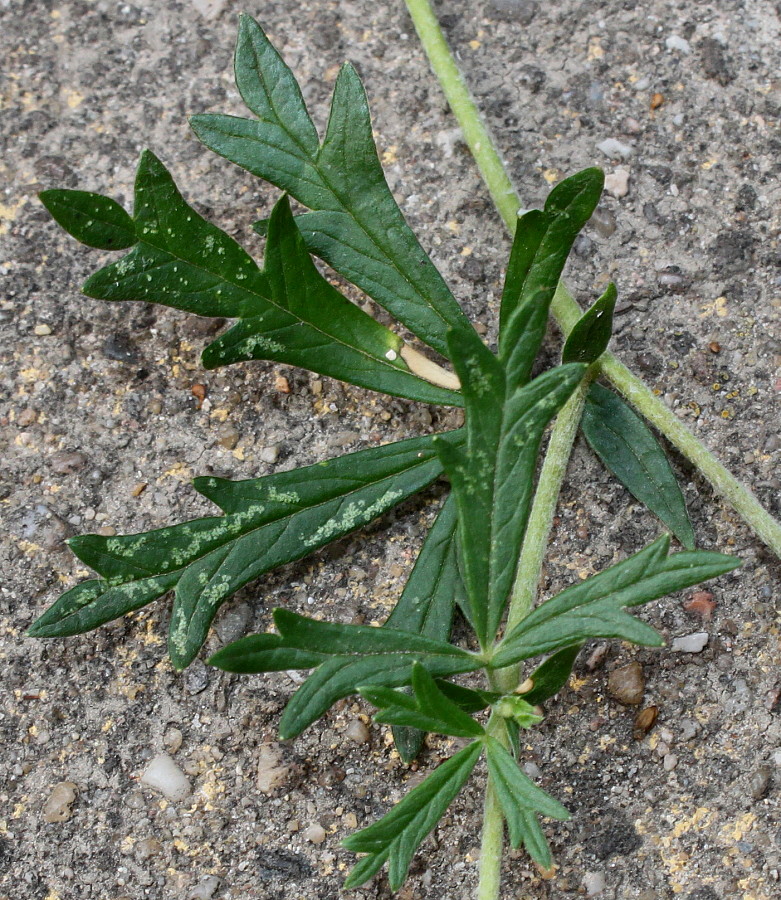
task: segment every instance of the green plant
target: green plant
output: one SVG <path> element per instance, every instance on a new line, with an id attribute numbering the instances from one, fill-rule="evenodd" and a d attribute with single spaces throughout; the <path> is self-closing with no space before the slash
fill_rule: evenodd
<path id="1" fill-rule="evenodd" d="M 237 243 L 186 205 L 164 165 L 147 150 L 139 163 L 132 217 L 110 198 L 82 191 L 45 190 L 40 197 L 59 224 L 89 247 L 131 251 L 87 280 L 85 294 L 112 301 L 149 300 L 201 315 L 238 320 L 203 351 L 206 368 L 252 359 L 276 360 L 409 400 L 465 407 L 466 427 L 445 434 L 415 438 L 247 482 L 201 477 L 194 484 L 223 514 L 131 536 L 71 538 L 72 551 L 101 576 L 68 590 L 29 630 L 36 638 L 80 634 L 174 591 L 168 653 L 178 669 L 195 659 L 219 606 L 247 582 L 363 526 L 446 473 L 452 486 L 395 608 L 383 627 L 335 624 L 277 609 L 276 632 L 249 636 L 220 650 L 209 662 L 234 673 L 313 669 L 286 708 L 279 726 L 283 738 L 296 737 L 341 698 L 357 692 L 378 709 L 375 719 L 391 725 L 402 758 L 413 759 L 427 730 L 468 741 L 380 821 L 348 838 L 344 845 L 362 855 L 345 887 L 363 884 L 387 862 L 392 889 L 401 886 L 414 852 L 485 755 L 489 767 L 479 897 L 497 898 L 504 820 L 513 846 L 524 845 L 539 866 L 550 867 L 551 857 L 538 815 L 565 819 L 566 810 L 525 776 L 518 765 L 518 734 L 542 720 L 539 706 L 563 687 L 585 640 L 614 637 L 649 646 L 662 645 L 657 631 L 623 611 L 736 568 L 737 559 L 697 549 L 683 499 L 665 456 L 648 429 L 618 396 L 594 381 L 604 368 L 617 289 L 612 284 L 585 314 L 569 312 L 561 364 L 532 379 L 550 308 L 562 308 L 560 275 L 575 239 L 600 200 L 603 173 L 590 168 L 556 185 L 544 206 L 518 218 L 502 297 L 498 353 L 486 347 L 406 224 L 387 187 L 373 142 L 368 107 L 358 74 L 347 64 L 338 75 L 326 135 L 321 143 L 292 74 L 255 21 L 242 19 L 236 56 L 237 85 L 255 120 L 216 115 L 195 116 L 192 127 L 207 146 L 285 191 L 269 219 L 254 226 L 267 240 L 262 271 Z M 670 556 L 668 535 L 619 563 L 533 608 L 550 520 L 580 422 L 591 445 L 622 482 L 657 514 L 686 549 Z M 309 254 L 319 257 L 389 312 L 426 346 L 451 361 L 453 373 L 350 302 L 319 273 Z M 452 619 L 458 607 L 473 631 L 469 649 L 450 642 Z M 448 679 L 480 670 L 488 686 L 480 691 Z M 555 421 L 535 488 L 535 472 L 546 427 Z M 310 210 L 294 217 L 286 194 Z M 539 656 L 545 659 L 523 675 L 520 665 Z"/>

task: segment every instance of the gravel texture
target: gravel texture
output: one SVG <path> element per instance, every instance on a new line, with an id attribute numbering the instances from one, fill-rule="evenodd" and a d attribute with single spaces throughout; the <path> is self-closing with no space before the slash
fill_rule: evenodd
<path id="1" fill-rule="evenodd" d="M 298 677 L 233 677 L 199 664 L 178 675 L 165 659 L 166 601 L 84 637 L 44 642 L 24 638 L 25 628 L 62 590 L 87 574 L 62 544 L 74 532 L 137 532 L 207 511 L 187 482 L 195 473 L 250 477 L 454 423 L 454 414 L 385 398 L 272 364 L 257 363 L 206 373 L 198 359 L 215 323 L 144 304 L 114 306 L 80 297 L 78 287 L 103 256 L 77 245 L 54 225 L 35 197 L 45 187 L 98 189 L 128 204 L 139 150 L 149 146 L 170 166 L 186 198 L 256 252 L 263 250 L 248 224 L 268 212 L 277 192 L 203 149 L 187 129 L 189 113 L 242 110 L 230 74 L 236 15 L 243 7 L 258 17 L 296 72 L 321 128 L 338 65 L 349 57 L 367 80 L 380 152 L 400 205 L 464 305 L 493 335 L 508 242 L 398 0 L 283 0 L 116 3 L 109 0 L 0 0 L 2 59 L 0 243 L 0 364 L 2 672 L 0 811 L 0 899 L 335 899 L 352 858 L 338 841 L 383 812 L 453 747 L 433 738 L 418 769 L 403 766 L 364 706 L 348 699 L 295 742 L 279 743 L 275 725 Z M 614 347 L 778 514 L 781 375 L 779 212 L 781 205 L 781 9 L 773 2 L 534 3 L 527 0 L 455 0 L 437 4 L 442 22 L 528 207 L 542 202 L 551 184 L 586 165 L 604 165 L 611 181 L 598 215 L 579 240 L 567 277 L 578 298 L 587 303 L 613 278 L 621 290 Z M 525 766 L 573 812 L 571 821 L 546 825 L 559 868 L 544 880 L 521 852 L 507 855 L 504 896 L 554 900 L 580 894 L 618 900 L 771 900 L 780 893 L 779 564 L 678 459 L 700 545 L 740 554 L 744 568 L 709 585 L 707 602 L 679 594 L 642 613 L 669 639 L 707 633 L 708 643 L 684 652 L 587 648 L 573 678 L 525 747 Z M 346 621 L 380 622 L 397 596 L 433 510 L 413 501 L 361 533 L 248 587 L 215 625 L 207 652 L 249 630 L 266 629 L 277 604 Z M 543 588 L 547 594 L 636 550 L 659 532 L 659 527 L 578 444 L 557 520 Z M 403 899 L 473 897 L 479 852 L 482 769 L 415 859 Z M 639 710 L 608 695 L 610 672 L 636 662 L 643 667 L 643 704 L 659 711 L 649 731 L 634 725 Z M 193 793 L 172 801 L 140 779 L 164 753 Z M 383 875 L 354 896 L 379 899 L 390 895 Z"/>

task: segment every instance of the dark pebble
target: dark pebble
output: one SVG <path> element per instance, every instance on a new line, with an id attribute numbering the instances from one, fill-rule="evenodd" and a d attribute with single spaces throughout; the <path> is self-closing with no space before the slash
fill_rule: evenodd
<path id="1" fill-rule="evenodd" d="M 120 362 L 135 363 L 138 359 L 138 355 L 136 350 L 125 335 L 114 334 L 105 341 L 103 348 L 103 353 L 106 358 Z"/>

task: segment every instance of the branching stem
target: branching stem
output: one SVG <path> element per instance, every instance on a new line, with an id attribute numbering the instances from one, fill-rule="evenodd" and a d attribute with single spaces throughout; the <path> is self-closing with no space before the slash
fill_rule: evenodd
<path id="1" fill-rule="evenodd" d="M 654 394 L 649 388 L 608 351 L 599 360 L 598 369 L 650 423 L 660 430 L 675 448 L 691 461 L 708 480 L 716 491 L 735 509 L 753 531 L 776 555 L 781 556 L 781 525 L 761 505 L 748 488 L 741 484 Z M 498 151 L 480 116 L 437 21 L 429 0 L 405 0 L 419 37 L 426 53 L 497 208 L 508 229 L 513 233 L 521 203 Z M 583 312 L 564 285 L 560 283 L 551 308 L 554 318 L 566 336 Z"/>
<path id="2" fill-rule="evenodd" d="M 699 469 L 715 489 L 739 514 L 760 539 L 781 557 L 781 525 L 767 513 L 748 488 L 741 484 L 680 421 L 649 388 L 611 353 L 607 351 L 591 369 L 588 376 L 557 417 L 542 469 L 511 598 L 507 627 L 508 632 L 529 613 L 533 606 L 557 500 L 582 415 L 588 385 L 595 375 L 607 377 L 632 405 Z M 499 213 L 512 235 L 522 203 L 510 180 L 509 174 L 472 98 L 428 0 L 405 0 L 419 38 Z M 498 900 L 500 893 L 501 862 L 503 845 L 503 815 L 489 778 L 485 801 L 478 892 L 478 900 Z M 551 305 L 551 313 L 566 337 L 583 312 L 562 281 Z M 512 692 L 519 684 L 519 667 L 491 673 L 494 687 Z M 490 732 L 506 740 L 505 725 L 494 716 L 488 726 Z"/>

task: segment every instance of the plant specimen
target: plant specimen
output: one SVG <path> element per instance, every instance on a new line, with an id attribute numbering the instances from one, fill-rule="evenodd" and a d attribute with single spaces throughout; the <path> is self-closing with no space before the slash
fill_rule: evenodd
<path id="1" fill-rule="evenodd" d="M 282 738 L 295 738 L 344 696 L 359 694 L 378 709 L 374 719 L 391 725 L 401 757 L 414 759 L 426 731 L 461 739 L 465 744 L 377 822 L 346 839 L 345 846 L 361 855 L 344 887 L 362 885 L 387 863 L 391 888 L 401 887 L 413 855 L 484 756 L 489 767 L 479 897 L 496 898 L 504 821 L 513 846 L 523 845 L 540 867 L 550 868 L 551 856 L 539 817 L 567 818 L 566 809 L 519 768 L 519 733 L 541 722 L 541 706 L 564 686 L 585 640 L 614 637 L 652 647 L 663 643 L 657 631 L 624 610 L 735 569 L 737 559 L 697 549 L 682 496 L 665 456 L 644 423 L 619 396 L 594 380 L 619 366 L 607 353 L 617 289 L 612 285 L 582 314 L 559 285 L 572 244 L 599 202 L 604 176 L 590 168 L 557 184 L 541 210 L 502 209 L 515 228 L 501 302 L 497 352 L 486 347 L 408 226 L 388 189 L 373 141 L 367 100 L 356 71 L 346 64 L 337 77 L 328 125 L 321 142 L 294 77 L 257 23 L 242 18 L 235 60 L 237 86 L 254 119 L 212 114 L 193 117 L 194 132 L 209 148 L 283 190 L 268 220 L 254 224 L 267 241 L 262 269 L 232 238 L 200 216 L 184 201 L 166 167 L 148 150 L 139 161 L 132 216 L 110 198 L 83 191 L 49 190 L 40 197 L 60 225 L 88 246 L 130 252 L 87 279 L 85 294 L 110 301 L 148 300 L 197 314 L 236 320 L 202 354 L 207 369 L 253 358 L 295 365 L 360 387 L 425 403 L 465 407 L 464 428 L 389 444 L 245 482 L 199 477 L 194 484 L 223 514 L 130 536 L 82 535 L 69 541 L 74 553 L 101 576 L 72 587 L 33 624 L 33 637 L 61 637 L 89 630 L 174 591 L 168 649 L 173 665 L 183 669 L 197 656 L 219 606 L 251 580 L 360 528 L 446 474 L 452 486 L 393 612 L 382 626 L 344 625 L 277 609 L 274 632 L 248 636 L 220 650 L 209 662 L 233 673 L 312 670 L 279 721 Z M 579 426 L 602 460 L 661 520 L 686 549 L 670 554 L 669 536 L 534 607 L 536 589 L 555 502 Z M 315 267 L 314 254 L 395 317 L 414 338 L 405 339 L 346 299 Z M 531 377 L 551 308 L 567 321 L 561 364 Z M 449 640 L 456 609 L 472 629 L 468 647 Z M 451 679 L 482 670 L 488 682 L 480 690 Z M 757 528 L 769 543 L 778 537 L 778 525 L 765 515 Z M 535 474 L 545 431 L 555 419 L 538 478 Z M 288 196 L 310 211 L 294 215 Z M 757 503 L 741 487 L 743 504 Z"/>

